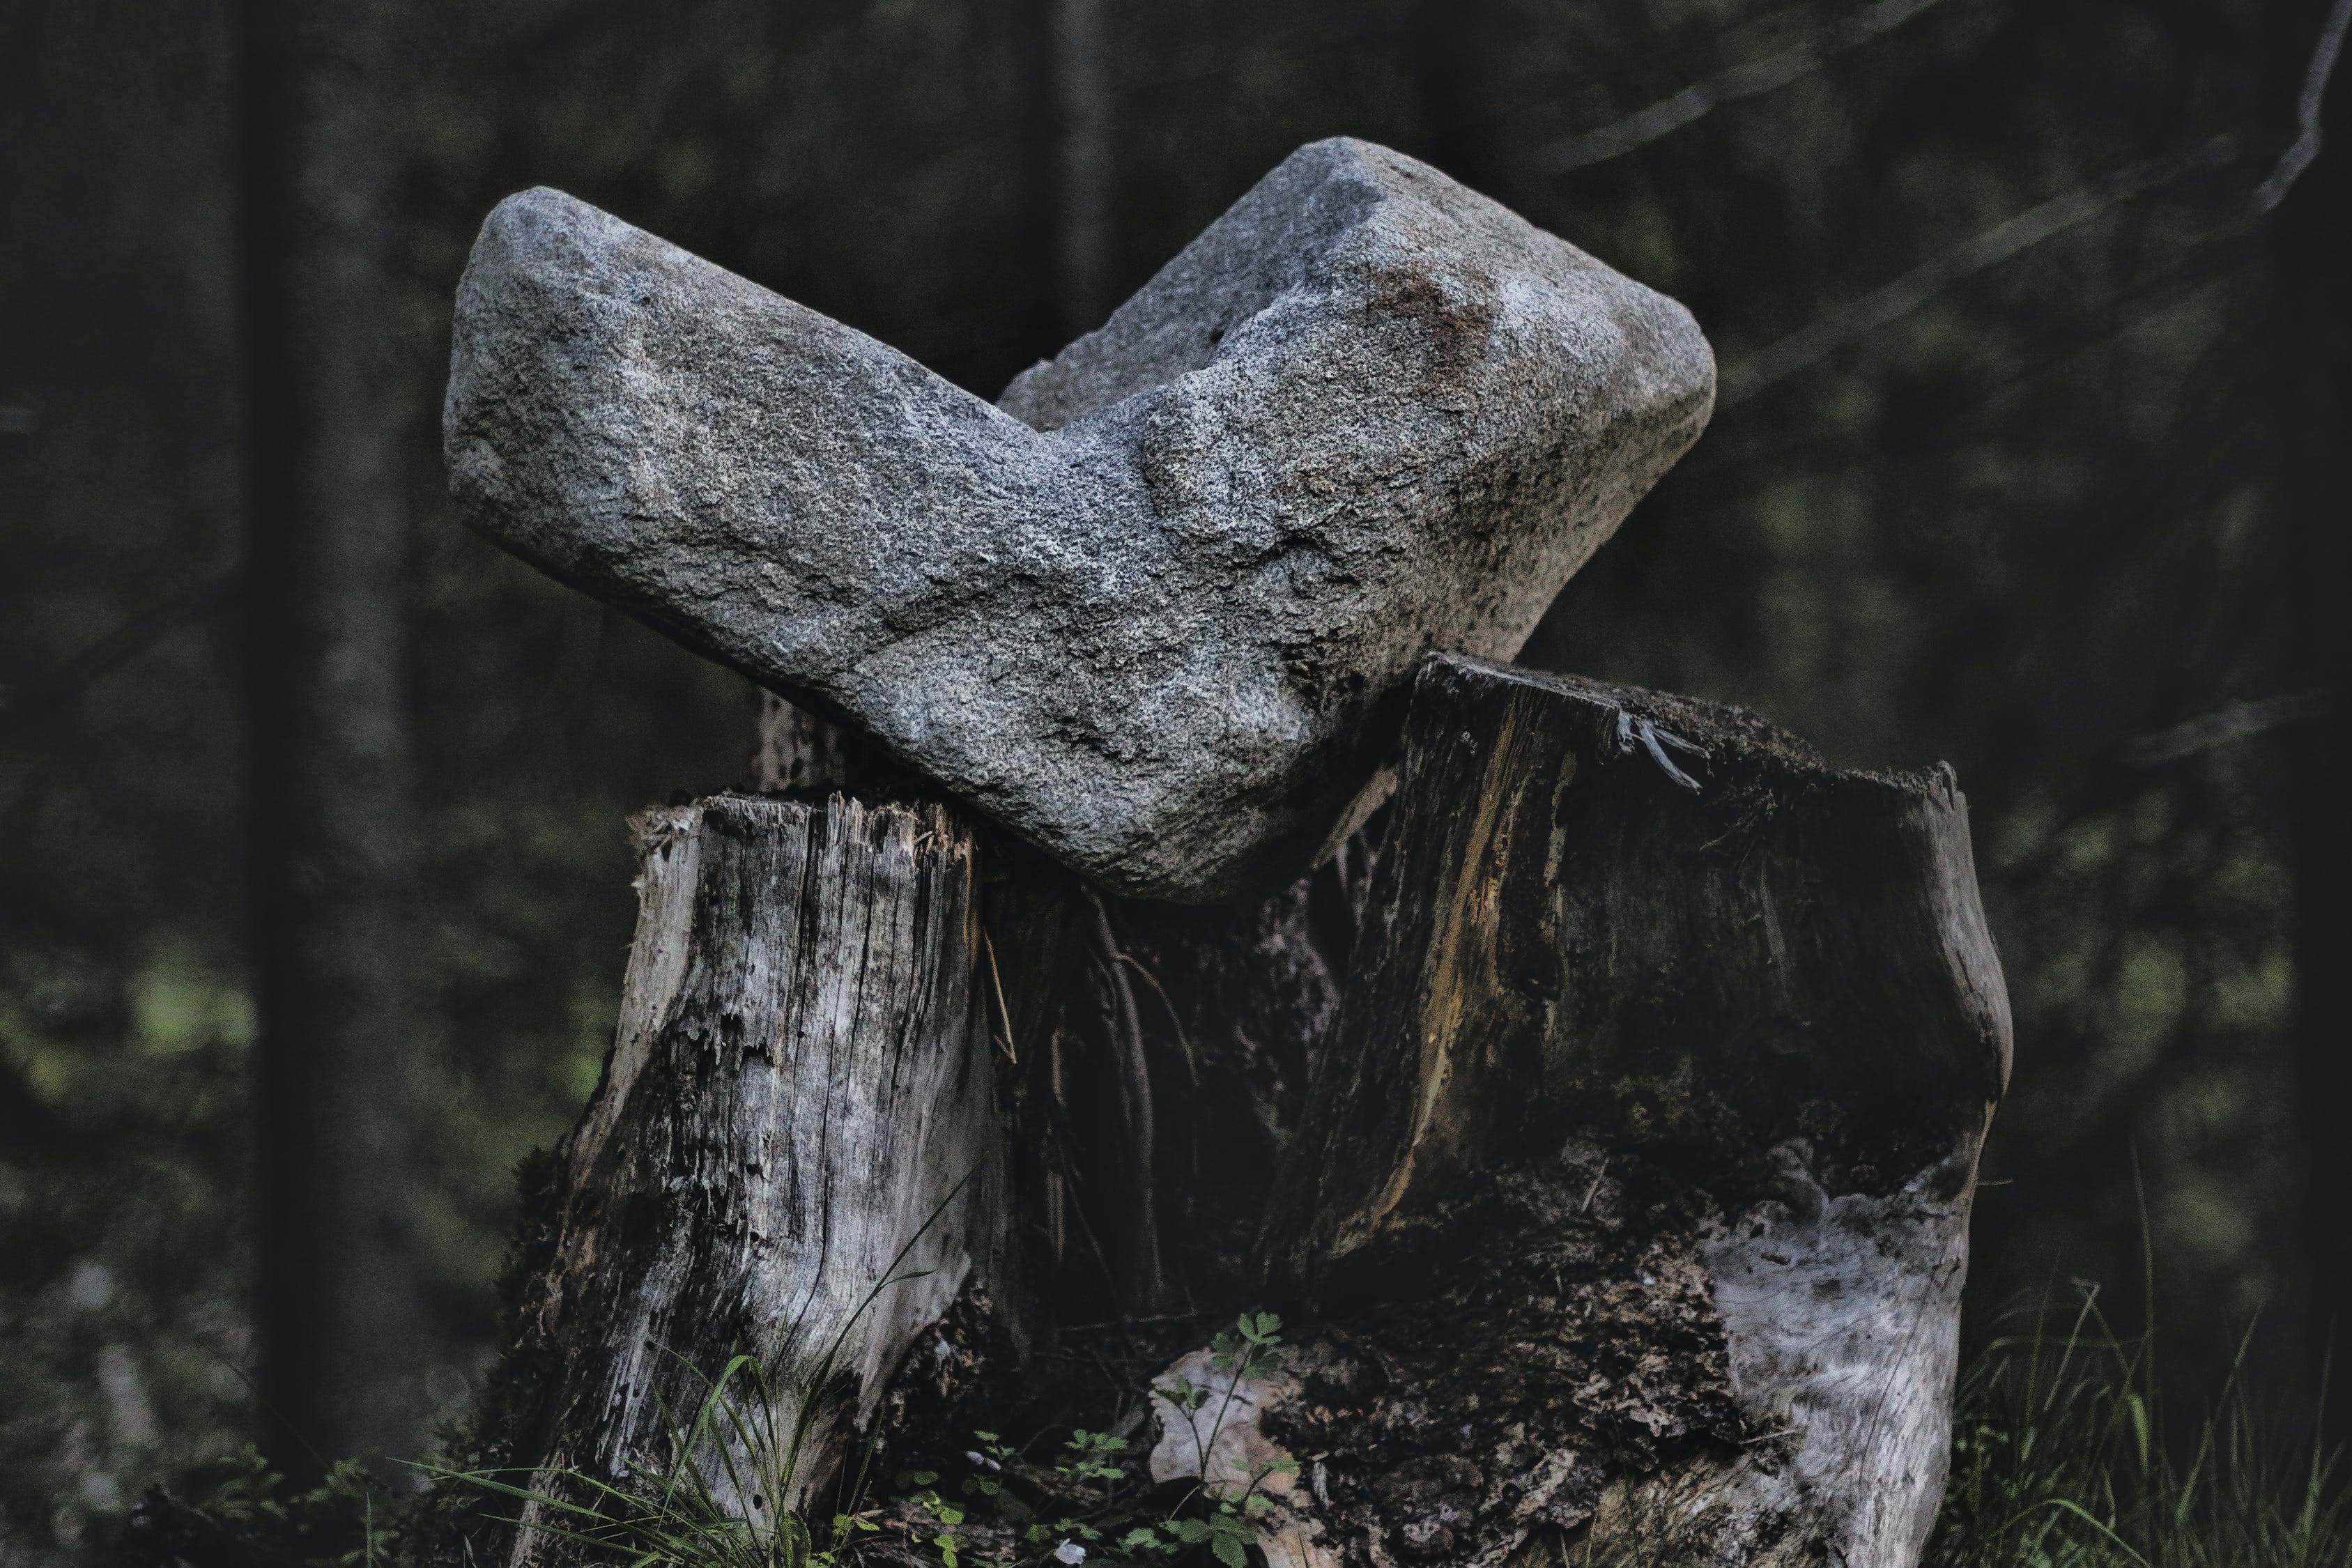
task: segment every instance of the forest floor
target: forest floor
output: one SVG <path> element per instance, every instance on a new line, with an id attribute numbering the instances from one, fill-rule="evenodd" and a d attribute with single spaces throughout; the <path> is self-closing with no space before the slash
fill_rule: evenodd
<path id="1" fill-rule="evenodd" d="M 1921 1568 L 2352 1568 L 2352 1481 L 2342 1446 L 2320 1441 L 2277 1395 L 2234 1373 L 2210 1405 L 2191 1415 L 2168 1409 L 2154 1339 L 2114 1333 L 2088 1291 L 2069 1310 L 2021 1309 L 1963 1373 L 1955 1406 L 1952 1468 L 1942 1511 Z M 354 1464 L 341 1467 L 321 1490 L 284 1499 L 251 1455 L 184 1491 L 260 1548 L 258 1562 L 395 1568 L 413 1558 L 403 1520 Z M 945 1553 L 894 1527 L 902 1514 L 931 1525 L 955 1483 L 926 1470 L 867 1490 L 866 1517 L 884 1520 L 887 1563 L 944 1561 L 1046 1568 L 1091 1559 L 1098 1567 L 1211 1568 L 1241 1553 L 1236 1543 L 1222 1552 L 1205 1527 L 1150 1544 L 1086 1531 L 1097 1543 L 1074 1557 L 1065 1532 L 956 1527 L 961 1539 Z M 715 1532 L 673 1507 L 654 1539 L 633 1539 L 616 1558 L 695 1568 L 845 1568 L 873 1553 L 845 1521 L 791 1520 L 788 1532 L 729 1520 Z M 991 1455 L 968 1457 L 995 1471 L 1052 1478 L 1117 1476 L 1122 1441 L 1080 1431 L 1067 1445 L 1081 1459 L 1048 1473 L 1059 1453 L 1033 1463 L 984 1434 Z M 495 1484 L 482 1494 L 488 1511 L 510 1515 L 518 1491 Z M 968 1509 L 986 1507 L 969 1481 L 961 1499 Z"/>
<path id="2" fill-rule="evenodd" d="M 2216 1398 L 2193 1415 L 2168 1409 L 2154 1338 L 2113 1334 L 2088 1291 L 2069 1321 L 2053 1322 L 2048 1308 L 2016 1313 L 2020 1332 L 1995 1338 L 1963 1373 L 1954 1413 L 1952 1468 L 1940 1518 L 1922 1568 L 2331 1568 L 2352 1563 L 2352 1489 L 2340 1441 L 2323 1441 L 2273 1395 L 2234 1371 Z M 2239 1346 L 2238 1367 L 2244 1366 L 2252 1331 Z"/>

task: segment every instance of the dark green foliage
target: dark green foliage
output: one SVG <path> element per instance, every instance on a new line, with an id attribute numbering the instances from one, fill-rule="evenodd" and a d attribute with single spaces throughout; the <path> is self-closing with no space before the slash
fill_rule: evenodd
<path id="1" fill-rule="evenodd" d="M 2198 1416 L 2179 1421 L 2158 1378 L 2155 1339 L 2117 1339 L 2095 1309 L 2095 1291 L 2086 1289 L 2070 1322 L 2045 1310 L 2011 1316 L 2021 1331 L 1995 1339 L 1963 1378 L 1956 1414 L 1953 1466 L 1945 1507 L 1923 1568 L 2333 1568 L 2352 1563 L 2352 1496 L 2339 1450 L 2317 1449 L 2281 1401 L 2243 1376 L 2244 1349 L 2217 1397 Z"/>
<path id="2" fill-rule="evenodd" d="M 1050 1563 L 1152 1564 L 1157 1568 L 1244 1568 L 1256 1534 L 1252 1521 L 1275 1506 L 1264 1488 L 1272 1476 L 1297 1476 L 1297 1462 L 1284 1458 L 1253 1468 L 1246 1476 L 1206 1474 L 1220 1430 L 1232 1411 L 1233 1383 L 1221 1394 L 1200 1384 L 1181 1381 L 1155 1386 L 1150 1391 L 1170 1415 L 1191 1425 L 1197 1468 L 1155 1485 L 1146 1469 L 1131 1463 L 1129 1440 L 1113 1432 L 1075 1428 L 1045 1464 L 1033 1464 L 994 1431 L 974 1432 L 978 1447 L 961 1456 L 968 1471 L 955 1489 L 959 1502 L 943 1494 L 937 1470 L 901 1472 L 896 1479 L 897 1499 L 879 1511 L 885 1528 L 917 1548 L 932 1547 L 949 1568 L 967 1558 L 1000 1568 L 1044 1568 Z M 1227 1379 L 1262 1379 L 1276 1372 L 1281 1357 L 1280 1319 L 1270 1313 L 1245 1313 L 1213 1339 L 1210 1365 Z M 1029 1447 L 1050 1447 L 1042 1433 Z"/>
<path id="3" fill-rule="evenodd" d="M 716 1375 L 703 1378 L 704 1397 L 688 1420 L 667 1416 L 669 1455 L 661 1473 L 614 1485 L 574 1470 L 551 1479 L 519 1472 L 430 1470 L 439 1487 L 459 1498 L 472 1497 L 508 1524 L 523 1521 L 596 1560 L 696 1568 L 832 1568 L 859 1534 L 878 1529 L 861 1514 L 864 1474 L 846 1480 L 841 1509 L 826 1522 L 784 1502 L 798 1490 L 810 1429 L 827 1411 L 816 1390 L 796 1391 L 797 1415 L 786 1420 L 784 1402 L 757 1356 L 737 1353 Z"/>
<path id="4" fill-rule="evenodd" d="M 348 1459 L 328 1466 L 317 1485 L 297 1492 L 251 1447 L 183 1479 L 202 1500 L 201 1507 L 162 1487 L 151 1488 L 140 1500 L 114 1552 L 118 1568 L 373 1568 L 394 1555 L 407 1514 L 402 1496 L 389 1489 L 362 1459 Z"/>

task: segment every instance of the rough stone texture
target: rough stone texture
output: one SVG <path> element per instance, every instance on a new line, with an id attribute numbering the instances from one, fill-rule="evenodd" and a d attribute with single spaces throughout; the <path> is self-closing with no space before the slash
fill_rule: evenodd
<path id="1" fill-rule="evenodd" d="M 509 198 L 488 217 L 459 290 L 444 437 L 462 515 L 505 546 L 775 689 L 860 726 L 891 753 L 1084 874 L 1128 894 L 1207 902 L 1297 868 L 1341 825 L 1394 723 L 1395 693 L 1417 658 L 1435 648 L 1508 658 L 1565 582 L 1696 436 L 1712 404 L 1713 356 L 1685 310 L 1411 158 L 1354 140 L 1327 140 L 1292 154 L 1095 332 L 1016 380 L 995 409 L 883 345 L 572 199 L 542 188 Z"/>

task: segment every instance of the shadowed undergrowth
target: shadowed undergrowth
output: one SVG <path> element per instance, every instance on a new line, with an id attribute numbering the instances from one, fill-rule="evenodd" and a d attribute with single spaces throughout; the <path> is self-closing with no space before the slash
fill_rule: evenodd
<path id="1" fill-rule="evenodd" d="M 2017 1331 L 1996 1338 L 1962 1375 L 1955 1410 L 1951 1479 L 1923 1568 L 2333 1568 L 2352 1563 L 2352 1505 L 2341 1450 L 2289 1416 L 2282 1402 L 2243 1376 L 2250 1331 L 2219 1395 L 2189 1421 L 2166 1410 L 2154 1336 L 2126 1338 L 2112 1332 L 2088 1290 L 2069 1321 L 2041 1307 L 2013 1313 Z"/>
<path id="2" fill-rule="evenodd" d="M 2242 1340 L 2235 1366 L 2210 1405 L 2189 1415 L 2168 1410 L 2155 1337 L 2116 1334 L 2087 1289 L 2073 1311 L 2021 1308 L 1962 1374 L 1957 1398 L 1950 1482 L 1922 1568 L 2352 1568 L 2352 1493 L 2342 1450 L 2290 1414 L 2290 1403 L 2242 1374 L 2253 1333 Z M 571 1548 L 562 1555 L 645 1568 L 814 1568 L 856 1562 L 870 1539 L 897 1568 L 925 1559 L 963 1563 L 1209 1557 L 1173 1538 L 1150 1552 L 1064 1519 L 1053 1529 L 975 1530 L 927 1483 L 888 1506 L 865 1507 L 864 1466 L 827 1529 L 769 1501 L 791 1494 L 805 1420 L 778 1426 L 778 1403 L 751 1357 L 737 1357 L 710 1386 L 701 1410 L 675 1435 L 680 1466 L 639 1493 L 599 1485 L 589 1497 L 555 1499 L 485 1476 L 470 1477 L 480 1506 L 510 1518 L 517 1502 L 555 1505 L 541 1528 Z M 250 1459 L 206 1499 L 205 1510 L 235 1528 L 257 1567 L 395 1568 L 430 1561 L 431 1509 L 405 1520 L 349 1465 L 321 1491 L 281 1503 Z M 1092 1537 L 1093 1552 L 1072 1556 L 1069 1542 Z"/>

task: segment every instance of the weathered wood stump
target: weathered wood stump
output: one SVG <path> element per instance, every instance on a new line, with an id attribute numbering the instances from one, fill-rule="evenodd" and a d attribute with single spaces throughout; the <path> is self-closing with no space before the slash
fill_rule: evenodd
<path id="1" fill-rule="evenodd" d="M 1835 1563 L 1895 1568 L 1916 1562 L 1941 1496 L 1975 1157 L 2009 1069 L 2007 997 L 1977 898 L 1964 805 L 1947 769 L 1895 777 L 1841 773 L 1748 714 L 1650 693 L 1442 658 L 1423 666 L 1405 732 L 1402 784 L 1359 960 L 1271 1209 L 1265 1245 L 1277 1294 L 1312 1309 L 1322 1332 L 1293 1359 L 1290 1392 L 1264 1413 L 1264 1430 L 1317 1468 L 1308 1520 L 1353 1560 L 1486 1562 L 1548 1550 L 1572 1563 Z"/>
<path id="2" fill-rule="evenodd" d="M 760 1356 L 787 1432 L 805 1401 L 845 1394 L 838 1415 L 815 1425 L 800 1489 L 831 1478 L 849 1428 L 870 1422 L 886 1382 L 919 1332 L 938 1320 L 990 1253 L 1002 1208 L 985 1025 L 975 989 L 974 847 L 969 830 L 945 809 L 723 795 L 640 817 L 641 905 L 616 1036 L 603 1082 L 558 1161 L 507 1357 L 472 1455 L 559 1499 L 572 1473 L 615 1484 L 665 1472 L 674 1438 L 736 1352 Z M 507 1555 L 517 1565 L 546 1557 L 556 1538 L 527 1528 Z M 757 1506 L 796 1507 L 795 1493 Z"/>
<path id="3" fill-rule="evenodd" d="M 643 911 L 613 1064 L 541 1207 L 511 1351 L 471 1458 L 618 1477 L 654 1458 L 659 1401 L 692 1403 L 692 1373 L 739 1347 L 763 1354 L 787 1388 L 833 1335 L 849 1335 L 825 1458 L 862 1428 L 897 1462 L 959 1465 L 971 1432 L 1140 1425 L 1152 1381 L 1216 1379 L 1194 1348 L 1237 1309 L 1273 1305 L 1291 1317 L 1293 1348 L 1279 1373 L 1244 1387 L 1222 1448 L 1299 1461 L 1259 1532 L 1273 1568 L 1473 1563 L 1812 1563 L 1908 1568 L 1940 1496 L 1974 1157 L 2008 1069 L 2007 1004 L 1976 897 L 1964 806 L 1947 770 L 1888 776 L 1839 772 L 1746 712 L 1444 657 L 1416 679 L 1386 818 L 1297 888 L 1222 911 L 1118 900 L 929 806 L 722 797 L 647 817 Z M 908 1258 L 933 1271 L 860 1317 L 858 1300 L 967 1176 Z M 476 1562 L 530 1557 L 494 1531 L 474 1536 Z M 1182 1444 L 1163 1404 L 1162 1479 Z"/>
<path id="4" fill-rule="evenodd" d="M 787 695 L 765 705 L 756 785 L 647 817 L 641 919 L 606 1079 L 566 1146 L 539 1166 L 510 1282 L 511 1342 L 451 1460 L 530 1480 L 522 1526 L 487 1521 L 453 1480 L 410 1529 L 415 1555 L 452 1568 L 521 1568 L 561 1554 L 561 1504 L 669 1464 L 677 1422 L 739 1352 L 814 1430 L 800 1474 L 717 1502 L 765 1520 L 817 1492 L 857 1435 L 896 1458 L 982 1466 L 1063 1509 L 1091 1490 L 1016 1453 L 966 1455 L 972 1433 L 1161 1428 L 1151 1470 L 1222 1490 L 1238 1468 L 1280 1503 L 1224 1518 L 1227 1568 L 1253 1516 L 1268 1568 L 1633 1563 L 1910 1568 L 1940 1493 L 1974 1158 L 2008 1070 L 2009 1023 L 1951 775 L 1843 773 L 1745 712 L 1429 653 L 1509 650 L 1706 420 L 1713 357 L 1685 311 L 1410 158 L 1341 140 L 1300 149 L 1094 332 L 985 405 L 870 340 L 555 192 L 524 193 L 492 214 L 460 288 L 444 437 L 461 511 L 508 547 Z M 1237 1310 L 1272 1305 L 1293 1319 L 1287 1362 L 1235 1365 L 1200 1348 Z M 863 1548 L 920 1564 L 940 1499 L 897 1503 L 903 1534 Z M 1003 1530 L 974 1554 L 1039 1568 L 1051 1545 Z M 1214 1432 L 1179 1422 L 1180 1382 L 1214 1394 Z M 940 787 L 994 827 L 922 798 Z"/>

